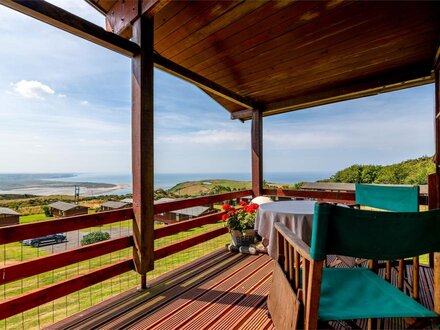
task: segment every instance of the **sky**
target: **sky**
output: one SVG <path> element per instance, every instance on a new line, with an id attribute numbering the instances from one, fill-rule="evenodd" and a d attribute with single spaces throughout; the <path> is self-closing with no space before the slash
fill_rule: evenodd
<path id="1" fill-rule="evenodd" d="M 130 96 L 130 59 L 4 7 L 0 6 L 0 151 L 1 156 L 0 173 L 68 172 L 129 173 L 131 169 Z M 420 87 L 283 114 L 264 118 L 264 172 L 332 172 L 354 164 L 389 164 L 434 153 L 433 105 L 434 99 L 433 84 Z M 162 173 L 250 173 L 250 122 L 243 123 L 231 120 L 228 112 L 196 87 L 159 70 L 155 70 L 155 172 Z M 84 1 L 51 0 L 49 1 L 104 27 L 104 18 Z"/>

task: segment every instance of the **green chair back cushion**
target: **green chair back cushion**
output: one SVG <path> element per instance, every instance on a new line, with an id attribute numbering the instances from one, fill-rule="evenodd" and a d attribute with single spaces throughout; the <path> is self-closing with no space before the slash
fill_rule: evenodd
<path id="1" fill-rule="evenodd" d="M 367 184 L 356 184 L 355 188 L 356 192 L 356 204 L 396 212 L 419 212 L 419 186 L 391 186 Z"/>
<path id="2" fill-rule="evenodd" d="M 406 213 L 396 212 L 384 212 L 360 210 L 328 204 L 316 204 L 314 216 L 311 246 L 311 257 L 316 260 L 324 260 L 327 254 L 351 256 L 355 257 L 380 260 L 392 260 L 415 256 L 431 252 L 440 251 L 440 209 L 423 212 L 410 212 Z"/>

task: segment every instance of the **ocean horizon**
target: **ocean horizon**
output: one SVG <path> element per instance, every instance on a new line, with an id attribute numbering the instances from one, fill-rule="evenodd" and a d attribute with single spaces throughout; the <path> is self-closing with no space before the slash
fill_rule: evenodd
<path id="1" fill-rule="evenodd" d="M 56 192 L 60 189 L 66 190 L 70 193 L 72 185 L 76 183 L 86 183 L 109 184 L 121 186 L 100 192 L 99 189 L 91 188 L 91 195 L 96 195 L 115 194 L 120 195 L 132 193 L 132 176 L 128 173 L 41 173 L 2 173 L 0 176 L 0 193 L 28 193 L 32 194 L 33 189 L 43 189 L 43 193 L 48 189 L 54 189 L 49 187 L 45 188 L 46 184 L 44 182 L 57 182 Z M 155 181 L 154 185 L 156 189 L 169 189 L 181 182 L 217 179 L 233 180 L 242 181 L 251 181 L 251 174 L 242 172 L 232 173 L 156 173 L 154 177 Z M 266 172 L 264 175 L 264 180 L 269 183 L 288 184 L 293 184 L 304 181 L 311 182 L 327 178 L 334 173 L 331 172 Z M 62 184 L 62 182 L 69 183 L 65 188 Z M 6 185 L 9 186 L 2 191 L 1 187 Z"/>
<path id="2" fill-rule="evenodd" d="M 212 179 L 219 179 L 243 181 L 251 181 L 251 173 L 235 173 L 156 173 L 154 177 L 155 181 L 154 185 L 156 189 L 167 189 L 171 188 L 179 183 L 190 181 L 196 181 Z M 327 178 L 331 176 L 334 172 L 268 172 L 264 174 L 264 180 L 271 183 L 278 183 L 293 184 L 304 181 L 311 182 Z M 56 179 L 57 181 L 76 182 L 88 182 L 132 185 L 132 178 L 131 174 L 117 174 L 83 173 L 69 173 L 73 175 L 64 178 L 60 177 Z M 118 194 L 124 194 L 132 192 L 131 188 L 112 192 Z"/>

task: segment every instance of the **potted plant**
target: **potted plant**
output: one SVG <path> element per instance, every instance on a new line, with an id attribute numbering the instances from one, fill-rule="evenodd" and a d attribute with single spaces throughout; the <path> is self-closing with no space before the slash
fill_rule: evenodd
<path id="1" fill-rule="evenodd" d="M 248 246 L 254 243 L 255 239 L 255 232 L 254 227 L 256 212 L 258 208 L 258 204 L 248 204 L 242 200 L 239 204 L 240 207 L 235 208 L 228 204 L 224 204 L 222 208 L 226 213 L 222 216 L 222 220 L 225 221 L 231 235 L 232 244 L 237 247 L 244 246 Z"/>

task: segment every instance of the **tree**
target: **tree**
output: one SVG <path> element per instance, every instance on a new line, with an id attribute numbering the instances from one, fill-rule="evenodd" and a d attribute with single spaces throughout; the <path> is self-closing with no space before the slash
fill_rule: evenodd
<path id="1" fill-rule="evenodd" d="M 49 207 L 45 205 L 46 206 L 42 206 L 42 209 L 46 217 L 48 217 L 52 216 L 50 212 L 50 208 Z"/>

